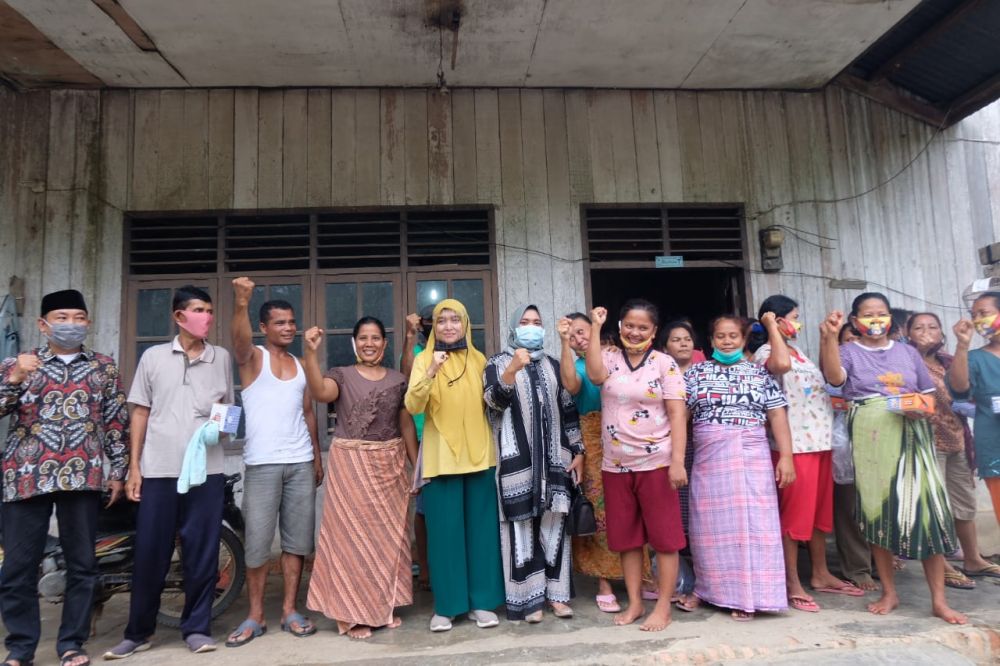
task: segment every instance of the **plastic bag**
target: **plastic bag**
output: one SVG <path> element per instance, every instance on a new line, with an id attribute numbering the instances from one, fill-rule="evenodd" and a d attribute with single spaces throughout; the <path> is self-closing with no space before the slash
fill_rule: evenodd
<path id="1" fill-rule="evenodd" d="M 832 456 L 833 478 L 836 483 L 841 485 L 854 483 L 855 478 L 852 446 L 847 425 L 847 415 L 843 413 L 835 413 L 834 418 L 832 444 Z"/>

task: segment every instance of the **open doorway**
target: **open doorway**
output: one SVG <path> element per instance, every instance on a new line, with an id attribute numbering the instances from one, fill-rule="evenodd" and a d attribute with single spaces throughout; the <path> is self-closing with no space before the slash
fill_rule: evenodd
<path id="1" fill-rule="evenodd" d="M 728 313 L 747 314 L 743 272 L 741 268 L 721 268 L 639 269 L 595 269 L 590 272 L 592 305 L 607 307 L 609 314 L 604 333 L 617 332 L 618 313 L 623 304 L 631 298 L 643 298 L 657 305 L 663 325 L 680 318 L 687 318 L 693 323 L 697 337 L 696 347 L 706 350 L 708 325 L 715 316 Z M 667 332 L 661 326 L 656 344 L 662 346 Z"/>

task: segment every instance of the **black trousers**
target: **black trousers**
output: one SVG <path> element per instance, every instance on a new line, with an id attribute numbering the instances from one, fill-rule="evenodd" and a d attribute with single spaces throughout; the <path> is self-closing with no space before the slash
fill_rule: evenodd
<path id="1" fill-rule="evenodd" d="M 56 512 L 60 542 L 66 562 L 67 576 L 62 615 L 56 646 L 57 654 L 82 647 L 89 636 L 93 601 L 99 578 L 95 549 L 96 529 L 101 496 L 97 491 L 69 491 L 50 493 L 19 501 L 2 503 L 2 539 L 4 559 L 0 574 L 0 609 L 7 632 L 5 642 L 10 658 L 26 662 L 33 660 L 40 636 L 38 585 L 39 568 L 43 557 L 53 506 Z"/>
<path id="2" fill-rule="evenodd" d="M 211 474 L 203 485 L 192 487 L 186 495 L 177 493 L 177 478 L 143 478 L 138 512 L 129 620 L 123 635 L 127 639 L 139 642 L 148 639 L 155 631 L 161 596 L 175 545 L 175 537 L 180 536 L 185 604 L 182 612 L 181 627 L 183 637 L 196 633 L 210 636 L 211 609 L 218 577 L 219 546 L 224 500 L 224 475 Z"/>

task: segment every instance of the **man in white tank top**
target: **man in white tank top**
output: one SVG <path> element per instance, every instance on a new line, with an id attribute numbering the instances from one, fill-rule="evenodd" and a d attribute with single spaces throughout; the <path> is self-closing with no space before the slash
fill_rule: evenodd
<path id="1" fill-rule="evenodd" d="M 242 400 L 247 423 L 243 454 L 245 467 L 243 497 L 249 610 L 247 619 L 227 638 L 227 647 L 240 647 L 266 631 L 263 603 L 265 586 L 275 528 L 280 519 L 281 561 L 284 583 L 284 593 L 281 628 L 297 636 L 307 636 L 316 632 L 316 626 L 296 610 L 296 600 L 305 557 L 313 552 L 315 528 L 315 492 L 323 477 L 316 417 L 300 361 L 288 351 L 298 332 L 293 306 L 285 301 L 269 300 L 260 307 L 258 328 L 265 337 L 263 346 L 254 346 L 249 309 L 255 285 L 248 277 L 233 279 L 235 305 L 232 325 L 233 357 L 239 369 Z"/>

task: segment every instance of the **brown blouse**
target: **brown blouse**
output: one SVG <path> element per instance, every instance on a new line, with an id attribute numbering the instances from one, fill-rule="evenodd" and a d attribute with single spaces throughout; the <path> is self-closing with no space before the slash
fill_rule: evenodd
<path id="1" fill-rule="evenodd" d="M 407 389 L 407 379 L 399 372 L 389 368 L 382 380 L 374 381 L 362 377 L 355 365 L 330 369 L 325 375 L 338 383 L 339 396 L 335 404 L 337 420 L 333 436 L 343 439 L 353 439 L 382 442 L 400 437 L 400 412 L 403 408 L 403 398 Z"/>
<path id="2" fill-rule="evenodd" d="M 939 363 L 926 363 L 928 370 L 935 387 L 935 393 L 936 407 L 935 412 L 929 419 L 932 424 L 937 451 L 944 453 L 956 453 L 964 450 L 964 432 L 961 418 L 952 411 L 952 399 L 945 383 L 945 368 Z"/>

